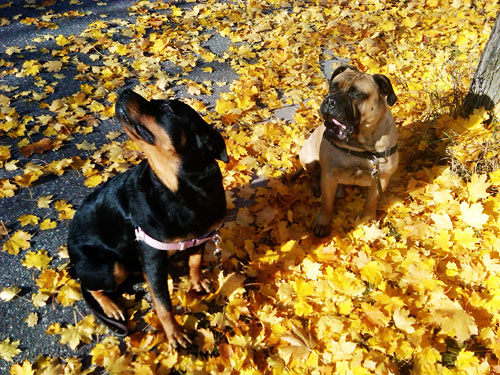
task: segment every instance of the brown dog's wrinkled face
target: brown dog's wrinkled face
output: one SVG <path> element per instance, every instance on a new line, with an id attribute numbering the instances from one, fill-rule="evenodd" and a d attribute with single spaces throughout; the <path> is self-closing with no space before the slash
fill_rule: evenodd
<path id="1" fill-rule="evenodd" d="M 147 100 L 140 95 L 126 88 L 118 97 L 115 107 L 116 118 L 127 134 L 145 154 L 149 163 L 157 176 L 165 185 L 175 192 L 178 187 L 178 171 L 182 164 L 189 169 L 202 168 L 215 159 L 228 162 L 228 157 L 224 140 L 216 130 L 202 119 L 200 115 L 188 105 L 178 100 Z"/>
<path id="2" fill-rule="evenodd" d="M 361 127 L 379 123 L 381 118 L 386 112 L 386 103 L 392 106 L 397 99 L 389 79 L 385 76 L 380 74 L 371 75 L 361 72 L 352 66 L 344 65 L 337 68 L 333 73 L 329 83 L 329 93 L 320 106 L 320 113 L 324 121 L 325 129 L 325 136 L 331 140 L 347 142 L 352 135 L 356 135 Z"/>

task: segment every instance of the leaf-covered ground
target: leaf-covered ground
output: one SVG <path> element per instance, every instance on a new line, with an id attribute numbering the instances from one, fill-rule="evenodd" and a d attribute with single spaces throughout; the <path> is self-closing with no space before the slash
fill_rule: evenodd
<path id="1" fill-rule="evenodd" d="M 270 1 L 134 2 L 123 16 L 114 12 L 114 2 L 66 1 L 0 1 L 0 157 L 1 257 L 0 312 L 17 311 L 18 327 L 0 325 L 0 366 L 12 374 L 71 374 L 108 372 L 112 374 L 274 374 L 500 374 L 500 225 L 498 124 L 491 114 L 479 110 L 467 120 L 454 116 L 460 99 L 477 64 L 499 8 L 493 1 L 439 0 L 383 1 Z M 134 333 L 122 341 L 109 334 L 84 307 L 77 282 L 69 278 L 64 236 L 75 209 L 92 188 L 137 163 L 142 156 L 112 120 L 117 89 L 130 84 L 149 98 L 181 97 L 224 133 L 232 162 L 222 166 L 230 213 L 222 230 L 224 257 L 218 266 L 209 255 L 206 270 L 214 280 L 215 292 L 201 300 L 190 293 L 186 275 L 179 275 L 170 286 L 181 324 L 197 334 L 194 349 L 175 351 L 168 346 L 142 284 L 123 296 Z M 317 109 L 327 90 L 326 77 L 337 64 L 348 62 L 367 72 L 387 74 L 399 98 L 393 110 L 400 137 L 401 165 L 381 203 L 378 222 L 368 223 L 357 219 L 364 202 L 363 190 L 351 187 L 336 204 L 331 237 L 318 241 L 308 229 L 319 206 L 304 175 L 294 182 L 287 178 L 297 170 L 296 154 L 309 133 L 321 123 Z M 94 21 L 71 33 L 60 33 L 68 25 L 90 18 Z M 21 26 L 31 34 L 22 44 L 12 26 Z M 38 342 L 61 348 L 59 352 L 33 341 L 33 332 L 40 332 Z M 21 278 L 13 269 L 26 269 Z"/>

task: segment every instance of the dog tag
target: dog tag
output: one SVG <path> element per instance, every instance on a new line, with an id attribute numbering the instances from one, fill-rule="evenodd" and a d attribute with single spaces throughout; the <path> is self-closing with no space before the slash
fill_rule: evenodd
<path id="1" fill-rule="evenodd" d="M 216 233 L 213 238 L 212 240 L 215 246 L 214 253 L 214 254 L 217 259 L 218 263 L 219 263 L 222 252 L 222 250 L 220 246 L 222 241 L 221 237 L 219 233 Z"/>
<path id="2" fill-rule="evenodd" d="M 370 162 L 372 166 L 371 174 L 375 181 L 377 189 L 378 196 L 380 197 L 382 194 L 382 188 L 380 178 L 379 160 L 375 157 L 372 158 L 374 159 L 370 159 Z"/>

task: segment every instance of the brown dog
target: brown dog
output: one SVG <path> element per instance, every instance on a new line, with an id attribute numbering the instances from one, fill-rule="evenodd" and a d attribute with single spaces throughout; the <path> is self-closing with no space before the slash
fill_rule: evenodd
<path id="1" fill-rule="evenodd" d="M 320 112 L 325 124 L 318 127 L 306 141 L 299 154 L 300 161 L 304 169 L 311 173 L 316 182 L 320 182 L 322 201 L 320 210 L 312 224 L 313 233 L 319 237 L 327 236 L 330 232 L 333 205 L 338 184 L 355 185 L 368 187 L 367 199 L 362 216 L 375 220 L 378 198 L 387 186 L 390 177 L 396 171 L 399 159 L 397 149 L 397 134 L 394 121 L 389 108 L 397 99 L 390 81 L 386 76 L 379 74 L 372 75 L 361 72 L 354 67 L 345 65 L 337 68 L 333 73 L 329 83 L 329 93 L 320 106 Z"/>

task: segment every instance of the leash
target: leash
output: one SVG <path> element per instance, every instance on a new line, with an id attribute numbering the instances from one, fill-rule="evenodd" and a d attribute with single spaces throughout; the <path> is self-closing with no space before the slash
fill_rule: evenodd
<path id="1" fill-rule="evenodd" d="M 193 247 L 198 246 L 208 241 L 212 240 L 215 245 L 214 255 L 218 258 L 220 257 L 222 250 L 220 246 L 222 240 L 219 231 L 221 224 L 218 228 L 201 236 L 194 239 L 178 242 L 167 243 L 165 242 L 159 241 L 146 234 L 142 228 L 138 226 L 135 230 L 136 241 L 141 241 L 154 248 L 158 250 L 166 251 L 171 250 L 177 250 L 182 251 Z"/>
<path id="2" fill-rule="evenodd" d="M 398 148 L 396 144 L 391 148 L 381 152 L 359 151 L 346 148 L 340 146 L 332 140 L 327 137 L 325 137 L 328 142 L 334 147 L 350 155 L 366 159 L 368 160 L 371 166 L 370 172 L 372 177 L 375 181 L 377 187 L 377 191 L 379 198 L 382 194 L 382 187 L 380 177 L 379 158 L 386 158 L 396 153 Z"/>

